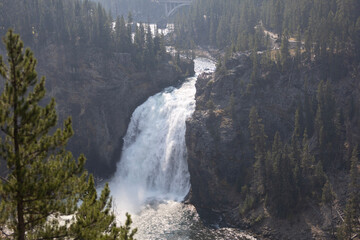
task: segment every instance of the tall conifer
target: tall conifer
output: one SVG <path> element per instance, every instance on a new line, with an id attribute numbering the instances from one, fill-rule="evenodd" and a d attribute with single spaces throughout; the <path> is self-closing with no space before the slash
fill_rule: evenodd
<path id="1" fill-rule="evenodd" d="M 39 81 L 35 70 L 36 60 L 29 49 L 23 50 L 23 43 L 18 36 L 10 29 L 4 40 L 7 51 L 8 65 L 5 64 L 0 55 L 0 75 L 5 80 L 3 92 L 0 97 L 0 156 L 7 162 L 7 175 L 2 177 L 0 181 L 0 230 L 7 229 L 8 239 L 96 239 L 132 239 L 133 234 L 129 237 L 127 232 L 116 226 L 114 216 L 111 210 L 111 201 L 109 189 L 106 185 L 98 199 L 92 176 L 87 182 L 88 175 L 84 170 L 85 157 L 81 156 L 76 160 L 65 147 L 69 139 L 73 134 L 70 117 L 66 120 L 62 129 L 51 130 L 57 125 L 57 116 L 55 108 L 55 100 L 51 99 L 49 103 L 45 104 L 43 99 L 45 95 L 45 77 Z M 69 218 L 63 218 L 66 214 Z"/>

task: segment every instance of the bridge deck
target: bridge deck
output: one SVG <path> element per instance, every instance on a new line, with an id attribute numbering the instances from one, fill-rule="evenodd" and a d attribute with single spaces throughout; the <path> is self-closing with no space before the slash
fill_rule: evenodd
<path id="1" fill-rule="evenodd" d="M 163 3 L 190 3 L 193 1 L 191 0 L 155 0 L 156 2 Z"/>
<path id="2" fill-rule="evenodd" d="M 164 5 L 165 7 L 165 13 L 167 17 L 171 16 L 176 10 L 184 6 L 188 6 L 192 4 L 193 2 L 193 0 L 151 0 L 154 2 L 160 3 Z"/>

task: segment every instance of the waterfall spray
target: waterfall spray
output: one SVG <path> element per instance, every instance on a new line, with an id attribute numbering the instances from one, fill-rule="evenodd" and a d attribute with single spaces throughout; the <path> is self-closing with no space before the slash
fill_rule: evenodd
<path id="1" fill-rule="evenodd" d="M 185 133 L 186 127 L 186 119 L 190 117 L 195 109 L 195 87 L 196 77 L 192 77 L 187 79 L 185 83 L 179 88 L 170 87 L 159 93 L 151 97 L 134 111 L 125 137 L 121 161 L 118 164 L 116 173 L 114 177 L 110 182 L 111 189 L 116 205 L 131 212 L 137 212 L 142 205 L 150 199 L 182 201 L 190 189 L 190 179 L 186 157 Z M 202 65 L 200 60 L 196 60 L 197 73 L 204 71 L 204 69 L 209 67 L 209 63 Z M 210 72 L 215 69 L 209 69 Z"/>

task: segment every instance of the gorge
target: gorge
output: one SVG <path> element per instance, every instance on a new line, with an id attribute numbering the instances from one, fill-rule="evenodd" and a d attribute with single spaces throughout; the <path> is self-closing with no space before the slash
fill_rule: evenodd
<path id="1" fill-rule="evenodd" d="M 137 237 L 139 239 L 220 239 L 228 238 L 235 239 L 254 239 L 239 230 L 231 229 L 223 229 L 219 230 L 208 228 L 202 223 L 195 209 L 192 205 L 182 203 L 190 188 L 190 177 L 187 164 L 187 152 L 185 142 L 186 119 L 190 117 L 195 109 L 195 83 L 198 75 L 206 72 L 210 74 L 215 71 L 215 63 L 207 59 L 197 57 L 194 61 L 196 75 L 187 79 L 179 88 L 170 87 L 151 97 L 134 111 L 124 140 L 123 153 L 116 172 L 110 182 L 111 190 L 114 198 L 115 210 L 118 216 L 123 216 L 125 212 L 130 212 L 139 231 Z"/>
<path id="2" fill-rule="evenodd" d="M 19 33 L 27 46 L 33 50 L 38 64 L 36 69 L 39 76 L 46 76 L 46 95 L 40 106 L 52 98 L 56 98 L 57 128 L 70 115 L 74 133 L 67 146 L 75 158 L 84 153 L 87 159 L 85 169 L 96 177 L 83 177 L 91 187 L 100 189 L 109 180 L 114 203 L 113 210 L 122 226 L 124 213 L 130 212 L 134 221 L 132 225 L 140 230 L 135 239 L 320 239 L 357 239 L 360 234 L 360 168 L 359 164 L 360 122 L 360 4 L 359 0 L 298 1 L 276 0 L 242 0 L 236 1 L 194 0 L 192 6 L 180 9 L 173 18 L 171 33 L 165 36 L 168 31 L 158 32 L 155 24 L 151 24 L 159 13 L 158 1 L 142 0 L 36 0 L 32 1 L 0 0 L 0 34 L 4 35 L 10 28 Z M 13 169 L 0 158 L 0 177 L 5 177 L 4 184 Z M 1 46 L 0 55 L 6 56 L 6 50 Z M 1 137 L 12 133 L 4 129 Z"/>

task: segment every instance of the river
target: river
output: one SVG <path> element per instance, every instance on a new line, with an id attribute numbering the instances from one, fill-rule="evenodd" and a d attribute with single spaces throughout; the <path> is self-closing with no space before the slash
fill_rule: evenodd
<path id="1" fill-rule="evenodd" d="M 165 239 L 170 240 L 201 239 L 255 239 L 238 229 L 224 228 L 213 229 L 204 226 L 193 205 L 181 203 L 190 188 L 190 177 L 187 164 L 187 157 L 185 141 L 186 119 L 190 117 L 195 109 L 196 77 L 203 72 L 214 72 L 216 63 L 204 58 L 196 58 L 195 63 L 195 76 L 189 78 L 178 88 L 170 87 L 151 97 L 134 111 L 124 141 L 122 157 L 117 167 L 117 171 L 109 182 L 114 201 L 114 210 L 120 222 L 124 220 L 125 211 L 132 215 L 133 227 L 138 227 L 137 240 L 155 240 Z"/>

